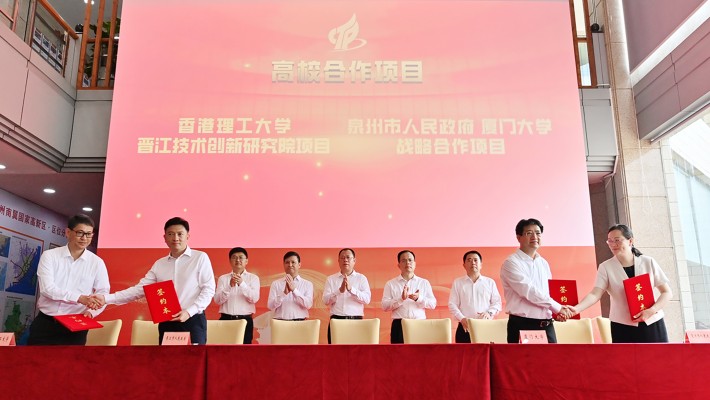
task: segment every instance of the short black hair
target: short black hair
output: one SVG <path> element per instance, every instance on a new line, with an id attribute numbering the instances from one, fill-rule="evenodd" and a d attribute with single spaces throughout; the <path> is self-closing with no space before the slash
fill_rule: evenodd
<path id="1" fill-rule="evenodd" d="M 533 225 L 537 225 L 540 229 L 541 234 L 544 230 L 543 226 L 539 220 L 532 218 L 528 218 L 530 219 L 523 219 L 518 222 L 516 226 L 515 231 L 517 236 L 522 236 L 523 234 L 523 229 L 527 226 Z"/>
<path id="2" fill-rule="evenodd" d="M 229 259 L 236 253 L 243 253 L 248 260 L 248 255 L 247 250 L 241 247 L 235 247 L 231 249 L 229 253 Z"/>
<path id="3" fill-rule="evenodd" d="M 69 219 L 67 225 L 69 229 L 73 230 L 77 225 L 82 224 L 87 225 L 95 229 L 95 224 L 92 218 L 87 215 L 83 214 L 76 214 Z"/>
<path id="4" fill-rule="evenodd" d="M 188 233 L 190 229 L 188 221 L 180 217 L 174 217 L 172 218 L 171 218 L 167 221 L 166 222 L 164 226 L 164 231 L 166 231 L 169 227 L 177 225 L 182 225 Z"/>
<path id="5" fill-rule="evenodd" d="M 300 255 L 297 252 L 293 251 L 287 251 L 283 257 L 283 260 L 284 262 L 289 258 L 293 256 L 297 257 L 298 262 L 300 263 L 301 261 Z"/>
<path id="6" fill-rule="evenodd" d="M 338 256 L 340 259 L 341 254 L 346 251 L 350 251 L 355 259 L 356 255 L 355 257 L 355 251 L 353 249 L 349 248 L 344 248 L 339 251 Z"/>
<path id="7" fill-rule="evenodd" d="M 416 257 L 413 251 L 409 250 L 403 250 L 399 252 L 397 256 L 397 260 L 398 264 L 400 261 L 401 255 L 402 255 L 405 253 L 409 253 L 412 255 L 413 259 L 416 259 Z"/>
<path id="8" fill-rule="evenodd" d="M 478 251 L 474 250 L 469 250 L 471 251 L 467 251 L 463 256 L 463 262 L 465 262 L 468 255 L 473 254 L 477 255 L 479 258 L 481 262 L 482 260 L 482 256 Z"/>

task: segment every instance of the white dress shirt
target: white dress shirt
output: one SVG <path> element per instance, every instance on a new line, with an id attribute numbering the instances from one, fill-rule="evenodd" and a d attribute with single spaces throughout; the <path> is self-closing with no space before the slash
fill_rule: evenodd
<path id="1" fill-rule="evenodd" d="M 77 314 L 81 314 L 87 310 L 95 317 L 103 311 L 105 306 L 98 310 L 88 310 L 86 306 L 77 302 L 81 295 L 102 294 L 109 294 L 110 286 L 106 266 L 102 259 L 86 249 L 80 257 L 74 260 L 67 245 L 44 251 L 40 258 L 37 274 L 38 278 L 40 295 L 37 301 L 38 309 L 43 313 L 50 316 Z"/>
<path id="2" fill-rule="evenodd" d="M 454 318 L 460 322 L 465 318 L 478 318 L 478 313 L 488 312 L 493 317 L 499 313 L 502 308 L 501 298 L 494 279 L 480 275 L 475 282 L 468 276 L 456 278 L 453 282 L 448 305 L 450 311 Z"/>
<path id="3" fill-rule="evenodd" d="M 308 318 L 309 314 L 308 310 L 313 306 L 313 284 L 297 275 L 293 280 L 295 289 L 287 294 L 284 294 L 286 283 L 285 277 L 272 282 L 270 289 L 267 306 L 273 313 L 273 318 L 287 320 Z"/>
<path id="4" fill-rule="evenodd" d="M 219 277 L 216 292 L 214 298 L 215 303 L 220 305 L 219 312 L 224 314 L 235 315 L 247 315 L 255 313 L 255 303 L 257 303 L 260 297 L 260 281 L 258 276 L 244 270 L 241 275 L 242 279 L 242 283 L 233 287 L 230 284 L 232 273 L 225 274 Z"/>
<path id="5" fill-rule="evenodd" d="M 367 278 L 363 274 L 353 271 L 348 277 L 348 282 L 351 288 L 341 293 L 340 290 L 344 277 L 341 273 L 334 274 L 328 277 L 326 281 L 322 299 L 325 304 L 330 307 L 330 311 L 331 315 L 346 316 L 364 316 L 364 305 L 369 304 L 371 300 L 371 292 Z"/>
<path id="6" fill-rule="evenodd" d="M 546 260 L 538 253 L 534 259 L 519 249 L 504 261 L 500 274 L 506 300 L 506 313 L 522 317 L 538 319 L 552 319 L 552 313 L 559 313 L 561 305 L 549 296 L 549 286 L 548 281 L 551 277 L 550 267 Z"/>
<path id="7" fill-rule="evenodd" d="M 595 287 L 599 288 L 608 292 L 611 299 L 611 304 L 609 317 L 611 321 L 625 325 L 638 326 L 638 323 L 631 320 L 623 283 L 628 277 L 621 264 L 616 257 L 612 258 L 600 264 L 598 269 Z M 637 276 L 648 273 L 654 293 L 654 301 L 658 299 L 660 292 L 657 288 L 663 284 L 670 285 L 670 282 L 665 274 L 658 264 L 653 258 L 643 255 L 634 258 L 635 276 Z M 660 310 L 645 322 L 648 326 L 664 317 L 664 312 Z"/>
<path id="8" fill-rule="evenodd" d="M 201 251 L 193 250 L 188 247 L 179 257 L 175 258 L 170 255 L 157 260 L 145 276 L 135 286 L 107 295 L 105 299 L 107 304 L 124 304 L 145 297 L 143 286 L 165 281 L 172 280 L 182 309 L 188 312 L 191 317 L 204 311 L 211 301 L 215 293 L 215 281 L 212 266 L 207 254 Z"/>
<path id="9" fill-rule="evenodd" d="M 414 275 L 408 282 L 400 275 L 386 282 L 383 293 L 382 306 L 384 311 L 392 311 L 391 319 L 426 319 L 425 309 L 434 309 L 437 302 L 435 298 L 429 281 Z M 408 288 L 408 293 L 412 294 L 419 290 L 419 296 L 417 301 L 410 299 L 402 300 L 402 294 L 405 284 Z"/>

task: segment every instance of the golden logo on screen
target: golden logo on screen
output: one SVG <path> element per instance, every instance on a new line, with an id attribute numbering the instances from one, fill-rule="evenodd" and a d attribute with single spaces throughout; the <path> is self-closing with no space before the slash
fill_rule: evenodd
<path id="1" fill-rule="evenodd" d="M 351 18 L 344 24 L 331 30 L 328 34 L 328 39 L 334 46 L 334 51 L 345 51 L 357 49 L 362 47 L 368 42 L 365 40 L 357 37 L 359 33 L 359 24 L 354 13 Z"/>

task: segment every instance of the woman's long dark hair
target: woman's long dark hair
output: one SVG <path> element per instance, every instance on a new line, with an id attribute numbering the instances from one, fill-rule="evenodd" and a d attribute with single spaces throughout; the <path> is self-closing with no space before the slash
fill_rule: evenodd
<path id="1" fill-rule="evenodd" d="M 616 224 L 609 228 L 608 233 L 613 232 L 611 231 L 617 230 L 628 240 L 633 239 L 633 233 L 630 228 L 626 225 L 622 224 Z M 637 257 L 643 255 L 632 243 L 631 250 L 633 255 Z"/>

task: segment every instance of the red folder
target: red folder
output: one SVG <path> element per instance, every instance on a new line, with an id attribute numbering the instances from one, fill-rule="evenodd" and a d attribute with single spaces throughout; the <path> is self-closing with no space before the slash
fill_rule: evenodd
<path id="1" fill-rule="evenodd" d="M 550 279 L 548 284 L 550 297 L 562 305 L 568 305 L 573 306 L 579 304 L 576 282 L 575 280 L 568 280 Z M 581 319 L 579 314 L 571 318 L 573 319 Z M 553 318 L 557 317 L 556 313 Z"/>
<path id="2" fill-rule="evenodd" d="M 169 280 L 149 285 L 143 287 L 153 322 L 158 323 L 171 320 L 173 315 L 181 311 L 181 307 L 178 299 L 174 285 L 172 280 Z"/>
<path id="3" fill-rule="evenodd" d="M 655 300 L 653 290 L 650 279 L 650 275 L 647 273 L 623 281 L 626 296 L 631 317 L 632 318 L 642 311 L 651 307 L 655 304 Z"/>
<path id="4" fill-rule="evenodd" d="M 85 317 L 81 314 L 72 314 L 70 315 L 64 315 L 54 316 L 55 319 L 71 331 L 76 332 L 90 329 L 101 328 L 104 326 L 92 318 Z"/>

